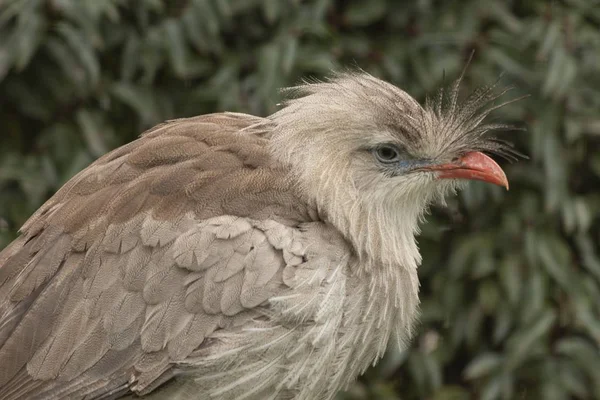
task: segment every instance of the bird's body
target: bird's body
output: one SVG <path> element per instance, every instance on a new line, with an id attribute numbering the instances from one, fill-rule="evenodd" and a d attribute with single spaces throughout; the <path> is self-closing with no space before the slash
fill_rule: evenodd
<path id="1" fill-rule="evenodd" d="M 417 314 L 419 254 L 414 236 L 428 203 L 456 186 L 456 179 L 436 179 L 449 164 L 441 162 L 481 150 L 503 150 L 473 136 L 448 143 L 452 126 L 442 114 L 429 113 L 402 91 L 363 73 L 303 87 L 307 93 L 267 119 L 229 112 L 167 122 L 145 133 L 141 138 L 104 156 L 72 179 L 22 226 L 21 236 L 0 253 L 0 399 L 101 398 L 151 394 L 186 399 L 330 399 L 383 354 L 390 340 L 407 341 Z M 381 146 L 400 141 L 410 129 L 421 129 L 424 137 L 448 139 L 402 145 L 412 156 L 392 167 Z M 488 169 L 487 174 L 470 178 L 501 182 Z M 327 102 L 320 115 L 310 107 Z M 465 127 L 466 121 L 455 121 L 455 130 Z M 480 128 L 480 120 L 468 127 L 471 131 Z M 359 104 L 365 105 L 360 116 L 354 112 Z M 393 112 L 414 117 L 397 119 Z"/>

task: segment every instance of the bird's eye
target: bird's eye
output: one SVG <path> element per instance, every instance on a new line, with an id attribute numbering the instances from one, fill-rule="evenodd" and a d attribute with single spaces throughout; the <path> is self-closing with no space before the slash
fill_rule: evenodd
<path id="1" fill-rule="evenodd" d="M 395 147 L 391 145 L 384 145 L 377 147 L 374 151 L 375 156 L 380 162 L 385 163 L 394 163 L 400 161 L 400 155 L 399 150 Z"/>

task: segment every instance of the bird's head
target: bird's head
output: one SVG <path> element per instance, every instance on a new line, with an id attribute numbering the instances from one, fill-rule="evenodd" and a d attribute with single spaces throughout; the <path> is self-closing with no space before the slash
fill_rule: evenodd
<path id="1" fill-rule="evenodd" d="M 446 91 L 440 91 L 435 99 L 422 106 L 403 90 L 363 72 L 339 74 L 324 82 L 307 83 L 287 90 L 295 94 L 281 110 L 270 117 L 276 127 L 271 141 L 273 153 L 282 161 L 291 165 L 304 193 L 315 202 L 320 211 L 352 241 L 360 254 L 383 262 L 408 266 L 418 265 L 420 258 L 414 237 L 418 230 L 418 223 L 430 204 L 459 188 L 465 180 L 480 180 L 508 188 L 507 178 L 497 163 L 483 152 L 512 157 L 515 153 L 508 144 L 488 137 L 488 132 L 507 126 L 483 123 L 486 115 L 503 104 L 492 104 L 503 92 L 497 93 L 494 85 L 478 89 L 462 102 L 458 101 L 460 78 Z"/>

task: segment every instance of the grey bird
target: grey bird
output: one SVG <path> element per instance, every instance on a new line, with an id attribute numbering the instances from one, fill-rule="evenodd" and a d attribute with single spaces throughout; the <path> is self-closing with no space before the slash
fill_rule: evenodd
<path id="1" fill-rule="evenodd" d="M 505 126 L 483 122 L 487 115 L 499 106 L 496 84 L 476 90 L 462 102 L 458 100 L 460 79 L 423 106 L 397 87 L 361 71 L 336 74 L 326 81 L 306 83 L 287 90 L 289 97 L 277 113 L 265 118 L 237 113 L 219 113 L 165 122 L 144 133 L 139 139 L 110 152 L 71 179 L 23 225 L 20 236 L 0 253 L 0 399 L 114 399 L 122 396 L 179 399 L 331 399 L 383 355 L 391 340 L 404 347 L 410 338 L 419 309 L 417 268 L 421 260 L 415 239 L 420 221 L 430 205 L 472 179 L 509 187 L 504 172 L 485 152 L 510 157 L 515 154 L 511 147 L 487 134 Z"/>

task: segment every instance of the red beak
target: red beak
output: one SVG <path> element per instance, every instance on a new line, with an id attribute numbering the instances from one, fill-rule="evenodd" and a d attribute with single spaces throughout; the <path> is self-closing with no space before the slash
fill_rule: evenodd
<path id="1" fill-rule="evenodd" d="M 438 179 L 463 179 L 478 180 L 502 186 L 508 190 L 509 186 L 508 181 L 504 172 L 498 164 L 492 159 L 486 155 L 480 152 L 470 152 L 460 158 L 452 163 L 431 166 L 427 169 L 438 171 Z"/>

